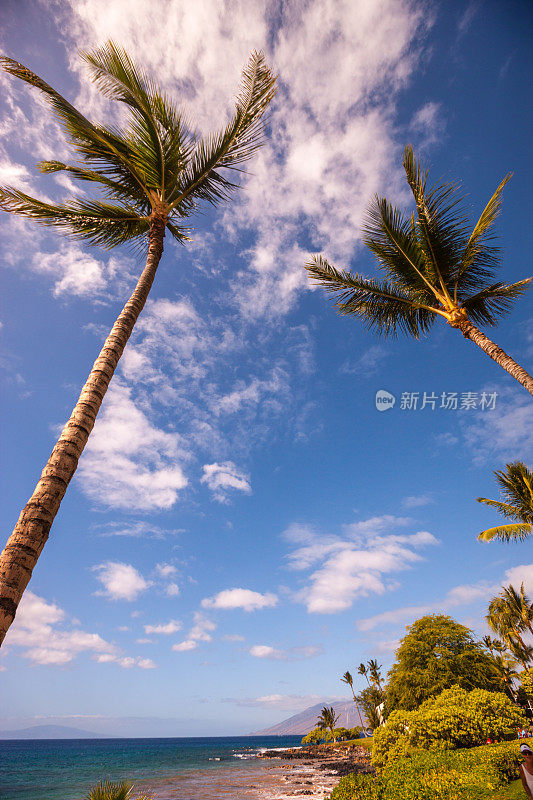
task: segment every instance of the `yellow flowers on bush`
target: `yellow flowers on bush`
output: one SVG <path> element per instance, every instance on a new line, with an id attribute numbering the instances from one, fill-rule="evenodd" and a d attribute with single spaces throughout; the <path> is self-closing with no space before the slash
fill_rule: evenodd
<path id="1" fill-rule="evenodd" d="M 388 761 L 395 761 L 408 755 L 412 749 L 437 750 L 472 747 L 486 743 L 487 739 L 498 741 L 514 738 L 517 728 L 525 725 L 525 719 L 520 709 L 504 694 L 478 689 L 467 691 L 456 685 L 423 703 L 416 711 L 396 711 L 391 713 L 386 724 L 374 732 L 372 763 L 382 769 Z"/>

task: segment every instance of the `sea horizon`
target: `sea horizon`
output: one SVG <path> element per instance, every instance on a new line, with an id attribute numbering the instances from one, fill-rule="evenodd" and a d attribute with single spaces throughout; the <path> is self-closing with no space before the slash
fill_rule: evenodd
<path id="1" fill-rule="evenodd" d="M 6 739 L 0 740 L 0 800 L 79 800 L 86 797 L 93 786 L 100 781 L 131 781 L 139 794 L 145 793 L 157 800 L 190 800 L 204 798 L 214 800 L 226 797 L 229 789 L 235 799 L 270 797 L 274 775 L 265 771 L 273 768 L 257 757 L 264 750 L 298 746 L 302 740 L 300 735 L 285 736 L 281 735 L 257 736 L 246 734 L 241 736 L 192 737 L 101 737 L 78 739 Z"/>

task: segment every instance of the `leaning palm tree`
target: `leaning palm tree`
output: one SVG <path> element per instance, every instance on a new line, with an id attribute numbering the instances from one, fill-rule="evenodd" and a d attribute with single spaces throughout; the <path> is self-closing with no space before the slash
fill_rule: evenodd
<path id="1" fill-rule="evenodd" d="M 524 463 L 518 461 L 506 464 L 506 471 L 495 471 L 494 474 L 499 485 L 504 502 L 480 497 L 477 501 L 493 507 L 505 517 L 516 522 L 500 525 L 481 532 L 477 538 L 483 541 L 490 541 L 495 538 L 505 542 L 522 540 L 533 534 L 533 471 L 529 470 Z"/>
<path id="2" fill-rule="evenodd" d="M 147 795 L 138 796 L 133 799 L 133 785 L 125 781 L 119 782 L 115 782 L 103 781 L 92 788 L 86 800 L 154 800 Z"/>
<path id="3" fill-rule="evenodd" d="M 335 711 L 333 707 L 324 706 L 322 709 L 317 721 L 317 728 L 325 730 L 330 729 L 335 743 L 336 739 L 334 731 L 340 715 L 335 713 Z"/>
<path id="4" fill-rule="evenodd" d="M 93 124 L 39 76 L 11 58 L 0 58 L 3 70 L 42 91 L 78 157 L 73 166 L 57 161 L 42 161 L 38 166 L 42 173 L 63 172 L 101 191 L 94 199 L 75 199 L 63 204 L 50 204 L 10 187 L 0 187 L 0 208 L 55 228 L 71 237 L 109 248 L 129 242 L 147 246 L 146 265 L 133 292 L 116 321 L 92 369 L 78 401 L 0 558 L 0 645 L 13 619 L 22 595 L 49 534 L 51 526 L 89 436 L 110 381 L 152 285 L 163 250 L 165 230 L 180 243 L 187 239 L 183 221 L 203 202 L 215 204 L 227 198 L 236 185 L 221 169 L 235 170 L 252 156 L 261 143 L 264 131 L 263 115 L 275 93 L 275 80 L 261 53 L 253 53 L 244 71 L 234 114 L 226 126 L 211 136 L 199 137 L 191 132 L 176 104 L 161 92 L 156 83 L 134 64 L 125 51 L 111 43 L 82 55 L 100 92 L 126 106 L 128 121 L 126 128 Z"/>
<path id="5" fill-rule="evenodd" d="M 428 173 L 415 158 L 412 147 L 406 147 L 403 164 L 417 210 L 410 218 L 384 198 L 376 197 L 369 210 L 362 239 L 376 257 L 384 278 L 380 280 L 336 268 L 320 255 L 315 256 L 305 265 L 310 277 L 338 298 L 336 305 L 340 314 L 359 317 L 369 329 L 383 335 L 394 335 L 401 331 L 417 339 L 428 330 L 439 316 L 473 342 L 533 394 L 533 377 L 477 328 L 476 324 L 495 325 L 502 314 L 510 309 L 513 301 L 523 294 L 532 277 L 510 284 L 493 281 L 499 254 L 492 242 L 495 221 L 500 211 L 502 191 L 509 179 L 509 175 L 499 184 L 470 235 L 464 214 L 458 209 L 460 199 L 455 185 L 441 181 L 428 187 Z"/>
<path id="6" fill-rule="evenodd" d="M 353 686 L 353 678 L 350 672 L 346 671 L 340 680 L 350 686 L 360 721 L 362 730 L 365 730 L 361 713 L 357 700 Z"/>

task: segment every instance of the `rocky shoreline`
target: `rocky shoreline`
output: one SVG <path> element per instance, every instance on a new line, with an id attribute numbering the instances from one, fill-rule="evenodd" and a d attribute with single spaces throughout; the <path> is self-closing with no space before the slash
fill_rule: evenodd
<path id="1" fill-rule="evenodd" d="M 280 800 L 307 795 L 319 800 L 325 800 L 338 782 L 339 778 L 352 772 L 372 773 L 373 769 L 370 763 L 370 754 L 366 748 L 354 745 L 340 746 L 317 745 L 284 750 L 269 750 L 259 755 L 260 758 L 281 760 L 291 762 L 280 766 L 282 770 L 281 779 L 283 784 L 278 794 L 272 796 L 272 800 Z M 280 765 L 276 764 L 278 770 Z"/>

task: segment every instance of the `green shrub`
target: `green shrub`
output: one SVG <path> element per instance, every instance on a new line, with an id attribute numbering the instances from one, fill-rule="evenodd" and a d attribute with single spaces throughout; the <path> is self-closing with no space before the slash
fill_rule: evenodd
<path id="1" fill-rule="evenodd" d="M 394 761 L 404 758 L 414 749 L 437 750 L 471 747 L 485 743 L 488 738 L 499 740 L 513 738 L 517 728 L 526 723 L 521 711 L 505 694 L 477 689 L 469 692 L 457 686 L 443 691 L 440 695 L 425 702 L 415 711 L 396 711 L 391 713 L 386 724 L 375 731 L 372 758 L 372 763 L 381 770 L 389 760 Z"/>
<path id="2" fill-rule="evenodd" d="M 353 774 L 341 779 L 331 796 L 331 800 L 488 800 L 496 789 L 518 777 L 520 757 L 517 741 L 475 748 L 441 752 L 421 751 L 412 751 L 409 757 L 388 761 L 387 765 L 377 777 Z"/>

